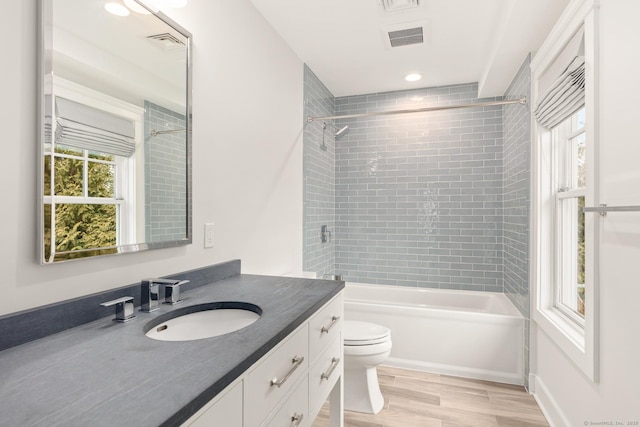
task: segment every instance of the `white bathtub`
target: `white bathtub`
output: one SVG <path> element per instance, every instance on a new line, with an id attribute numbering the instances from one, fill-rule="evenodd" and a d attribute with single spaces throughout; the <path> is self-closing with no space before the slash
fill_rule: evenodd
<path id="1" fill-rule="evenodd" d="M 345 319 L 367 321 L 383 325 L 391 329 L 393 348 L 386 365 L 457 376 L 522 385 L 524 381 L 524 318 L 505 295 L 497 293 L 431 289 L 351 283 L 347 283 L 345 290 Z"/>

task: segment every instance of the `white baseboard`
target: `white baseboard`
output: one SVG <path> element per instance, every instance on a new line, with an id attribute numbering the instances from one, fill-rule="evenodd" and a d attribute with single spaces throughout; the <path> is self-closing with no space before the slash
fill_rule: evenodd
<path id="1" fill-rule="evenodd" d="M 559 406 L 541 379 L 535 375 L 530 374 L 530 383 L 531 391 L 540 408 L 551 427 L 565 427 L 571 425 Z"/>
<path id="2" fill-rule="evenodd" d="M 534 395 L 535 393 L 535 375 L 530 373 L 528 376 L 528 383 L 527 390 L 529 394 Z"/>
<path id="3" fill-rule="evenodd" d="M 463 367 L 452 365 L 447 365 L 390 357 L 383 364 L 389 366 L 414 370 L 475 379 L 504 383 L 518 385 L 524 385 L 524 375 L 520 373 L 486 370 Z"/>

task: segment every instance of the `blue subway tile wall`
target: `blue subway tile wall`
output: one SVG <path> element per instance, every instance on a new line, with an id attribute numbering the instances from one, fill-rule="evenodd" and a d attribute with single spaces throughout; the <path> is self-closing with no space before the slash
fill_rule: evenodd
<path id="1" fill-rule="evenodd" d="M 529 247 L 530 157 L 530 111 L 528 104 L 524 106 L 518 105 L 504 106 L 504 254 L 505 292 L 524 316 L 529 317 L 529 262 L 528 251 Z M 505 98 L 512 99 L 525 96 L 529 99 L 530 88 L 529 55 L 522 65 L 518 73 L 505 93 Z"/>
<path id="2" fill-rule="evenodd" d="M 504 291 L 525 318 L 525 384 L 528 380 L 529 368 L 529 335 L 530 307 L 529 264 L 529 218 L 530 192 L 530 137 L 531 125 L 529 104 L 525 106 L 517 105 L 504 106 L 504 272 Z M 530 56 L 529 54 L 505 93 L 505 99 L 513 99 L 525 96 L 530 99 Z"/>
<path id="3" fill-rule="evenodd" d="M 303 140 L 304 141 L 303 158 L 304 193 L 303 200 L 304 206 L 303 267 L 304 271 L 316 272 L 319 277 L 335 273 L 335 246 L 333 238 L 322 244 L 320 237 L 321 226 L 326 225 L 332 236 L 335 235 L 335 127 L 332 121 L 305 122 L 307 116 L 334 116 L 335 104 L 335 97 L 305 64 L 304 69 L 304 110 L 305 120 Z M 324 145 L 326 150 L 320 147 Z"/>
<path id="4" fill-rule="evenodd" d="M 457 110 L 345 119 L 336 121 L 337 129 L 347 124 L 351 130 L 335 144 L 335 213 L 336 217 L 335 242 L 335 270 L 347 280 L 365 283 L 503 292 L 503 123 L 501 105 Z M 473 103 L 495 99 L 477 99 L 477 84 L 460 85 L 335 98 L 335 114 L 351 114 L 390 110 Z"/>
<path id="5" fill-rule="evenodd" d="M 187 169 L 186 158 L 185 133 L 165 134 L 150 136 L 151 130 L 162 130 L 185 129 L 186 125 L 185 116 L 145 100 L 145 132 L 144 154 L 145 162 L 145 236 L 147 242 L 157 242 L 184 239 L 187 234 L 187 220 L 186 179 Z"/>

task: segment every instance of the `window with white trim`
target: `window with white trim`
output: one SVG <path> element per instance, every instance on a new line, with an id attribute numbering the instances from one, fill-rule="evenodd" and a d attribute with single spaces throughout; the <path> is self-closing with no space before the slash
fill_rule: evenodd
<path id="1" fill-rule="evenodd" d="M 87 249 L 114 247 L 118 244 L 118 220 L 120 209 L 126 206 L 126 198 L 115 192 L 118 188 L 117 178 L 122 175 L 122 159 L 118 162 L 115 155 L 91 152 L 73 147 L 57 146 L 45 155 L 45 179 L 48 183 L 44 199 L 45 209 L 45 232 L 48 238 L 45 244 L 47 258 L 58 253 L 65 253 Z"/>
<path id="2" fill-rule="evenodd" d="M 118 246 L 134 243 L 136 230 L 135 219 L 137 204 L 135 187 L 136 183 L 136 146 L 140 139 L 138 130 L 141 125 L 142 115 L 136 110 L 123 110 L 123 103 L 114 101 L 108 96 L 91 92 L 91 96 L 84 96 L 89 89 L 58 78 L 55 88 L 55 100 L 56 112 L 53 116 L 50 140 L 44 144 L 43 206 L 44 216 L 44 247 L 43 257 L 45 262 L 81 258 L 88 255 L 118 253 Z M 124 132 L 117 124 L 123 124 L 127 128 Z"/>
<path id="3" fill-rule="evenodd" d="M 584 214 L 582 207 L 598 205 L 598 99 L 597 82 L 598 68 L 597 31 L 598 9 L 594 0 L 574 0 L 531 62 L 532 98 L 534 113 L 532 148 L 532 203 L 531 244 L 532 328 L 542 332 L 560 348 L 585 376 L 594 382 L 598 381 L 599 303 L 598 298 L 598 247 L 600 227 L 597 215 Z"/>
<path id="4" fill-rule="evenodd" d="M 554 244 L 555 248 L 554 267 L 554 307 L 582 328 L 584 324 L 585 274 L 585 215 L 582 209 L 585 205 L 586 187 L 586 150 L 585 111 L 584 106 L 551 130 L 552 155 L 554 159 L 553 186 L 556 190 L 553 197 L 554 207 Z"/>
<path id="5" fill-rule="evenodd" d="M 63 255 L 69 258 L 69 252 L 78 252 L 78 257 L 82 256 L 82 250 L 102 248 L 107 253 L 112 248 L 126 241 L 126 232 L 120 219 L 129 217 L 127 209 L 131 209 L 131 198 L 122 182 L 127 180 L 131 159 L 107 153 L 100 153 L 68 146 L 56 145 L 45 153 L 45 193 L 44 197 L 45 221 L 45 254 L 47 258 Z"/>

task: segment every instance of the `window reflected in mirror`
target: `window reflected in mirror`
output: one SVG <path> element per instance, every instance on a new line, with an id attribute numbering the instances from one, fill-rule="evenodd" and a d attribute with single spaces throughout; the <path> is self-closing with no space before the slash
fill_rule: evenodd
<path id="1" fill-rule="evenodd" d="M 101 255 L 132 252 L 191 243 L 190 182 L 190 34 L 161 13 L 132 13 L 127 16 L 118 16 L 108 13 L 99 0 L 42 0 L 43 38 L 41 47 L 42 77 L 41 107 L 42 115 L 40 180 L 41 226 L 39 243 L 43 264 Z"/>

